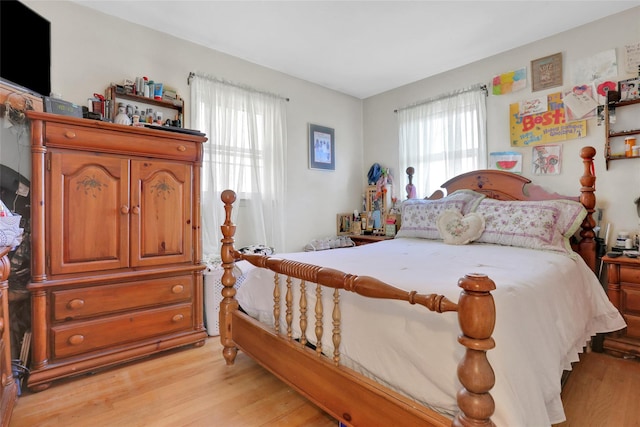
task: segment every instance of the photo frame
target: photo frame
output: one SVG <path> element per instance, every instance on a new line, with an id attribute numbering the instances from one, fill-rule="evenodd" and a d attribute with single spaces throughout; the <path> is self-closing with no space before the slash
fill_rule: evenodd
<path id="1" fill-rule="evenodd" d="M 352 223 L 352 219 L 353 213 L 338 213 L 337 216 L 337 230 L 336 235 L 346 235 L 351 234 Z"/>
<path id="2" fill-rule="evenodd" d="M 310 169 L 335 170 L 335 142 L 334 129 L 309 123 L 309 165 Z"/>
<path id="3" fill-rule="evenodd" d="M 531 62 L 532 90 L 534 92 L 563 85 L 563 80 L 562 53 L 556 53 L 556 54 L 536 59 Z"/>

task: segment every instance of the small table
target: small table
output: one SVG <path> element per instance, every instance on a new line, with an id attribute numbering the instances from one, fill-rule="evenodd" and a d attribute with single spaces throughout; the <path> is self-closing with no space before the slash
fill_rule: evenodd
<path id="1" fill-rule="evenodd" d="M 393 239 L 394 237 L 390 236 L 380 235 L 349 235 L 349 236 L 356 246 L 364 245 L 373 243 L 381 241 Z"/>

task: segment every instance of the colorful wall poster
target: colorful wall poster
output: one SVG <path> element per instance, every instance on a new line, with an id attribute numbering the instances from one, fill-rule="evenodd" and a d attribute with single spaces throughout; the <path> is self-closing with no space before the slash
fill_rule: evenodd
<path id="1" fill-rule="evenodd" d="M 510 140 L 511 146 L 519 147 L 553 143 L 558 142 L 585 137 L 587 130 L 586 120 L 575 121 L 567 123 L 565 113 L 565 107 L 562 101 L 562 92 L 548 94 L 547 98 L 548 110 L 542 113 L 525 116 L 522 116 L 519 111 L 519 103 L 510 104 Z"/>
<path id="2" fill-rule="evenodd" d="M 521 68 L 521 69 L 505 73 L 495 76 L 492 80 L 493 92 L 492 90 L 493 95 L 501 95 L 521 90 L 526 88 L 526 68 Z"/>
<path id="3" fill-rule="evenodd" d="M 493 152 L 489 154 L 489 169 L 500 170 L 506 171 L 519 174 L 522 173 L 522 154 L 518 152 Z"/>

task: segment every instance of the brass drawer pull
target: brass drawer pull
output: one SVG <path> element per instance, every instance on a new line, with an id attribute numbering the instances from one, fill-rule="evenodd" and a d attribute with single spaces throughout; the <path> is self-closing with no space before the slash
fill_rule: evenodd
<path id="1" fill-rule="evenodd" d="M 177 294 L 182 293 L 184 290 L 184 286 L 180 284 L 178 285 L 174 285 L 171 290 L 172 290 L 172 293 Z"/>
<path id="2" fill-rule="evenodd" d="M 175 323 L 181 322 L 184 318 L 184 315 L 182 314 L 177 314 L 172 317 L 172 322 Z"/>
<path id="3" fill-rule="evenodd" d="M 69 337 L 68 342 L 69 344 L 74 345 L 79 345 L 83 343 L 84 341 L 84 336 L 79 334 Z"/>
<path id="4" fill-rule="evenodd" d="M 77 135 L 76 134 L 75 132 L 71 130 L 67 130 L 64 135 L 66 136 L 64 137 L 71 139 L 75 139 Z"/>
<path id="5" fill-rule="evenodd" d="M 76 299 L 78 298 L 70 300 L 67 304 L 67 308 L 72 310 L 76 310 L 81 308 L 84 307 L 85 303 L 86 302 L 82 299 Z"/>

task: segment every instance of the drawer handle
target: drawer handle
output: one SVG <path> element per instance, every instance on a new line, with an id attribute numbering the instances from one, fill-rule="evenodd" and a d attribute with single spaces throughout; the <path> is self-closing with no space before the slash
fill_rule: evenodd
<path id="1" fill-rule="evenodd" d="M 177 148 L 178 151 L 180 152 L 184 152 L 186 151 L 186 147 L 183 145 L 179 145 Z"/>
<path id="2" fill-rule="evenodd" d="M 172 321 L 173 323 L 177 323 L 181 322 L 184 318 L 184 315 L 182 314 L 177 314 L 172 317 Z"/>
<path id="3" fill-rule="evenodd" d="M 134 206 L 132 209 L 133 214 L 138 215 L 140 212 L 140 207 L 138 206 Z"/>
<path id="4" fill-rule="evenodd" d="M 67 307 L 68 308 L 72 310 L 76 310 L 81 308 L 84 306 L 85 302 L 83 299 L 73 299 L 68 302 Z"/>
<path id="5" fill-rule="evenodd" d="M 174 285 L 172 288 L 172 293 L 177 294 L 182 293 L 184 290 L 184 286 L 182 285 Z"/>
<path id="6" fill-rule="evenodd" d="M 84 341 L 84 336 L 79 334 L 69 337 L 68 341 L 70 345 L 79 345 L 83 343 Z"/>
<path id="7" fill-rule="evenodd" d="M 70 139 L 74 139 L 77 136 L 75 132 L 70 130 L 67 130 L 64 135 L 66 135 L 64 136 Z"/>
<path id="8" fill-rule="evenodd" d="M 124 204 L 121 208 L 121 213 L 126 215 L 127 214 L 129 213 L 129 207 L 125 205 Z"/>

